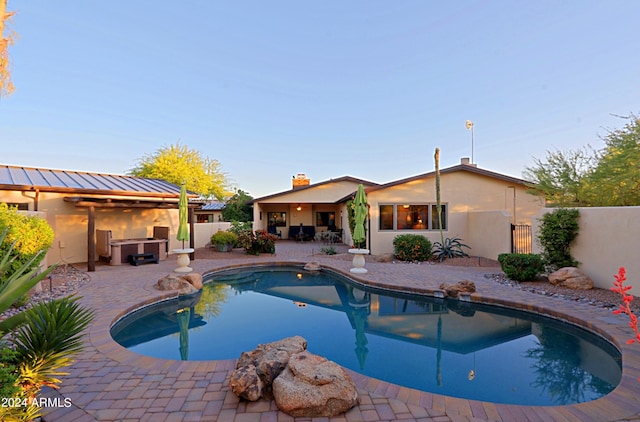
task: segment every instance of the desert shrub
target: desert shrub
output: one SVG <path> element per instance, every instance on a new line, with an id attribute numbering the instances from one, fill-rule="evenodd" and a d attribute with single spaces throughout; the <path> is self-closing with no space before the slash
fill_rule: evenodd
<path id="1" fill-rule="evenodd" d="M 0 244 L 0 256 L 13 248 L 10 254 L 16 258 L 11 264 L 5 275 L 8 276 L 28 262 L 42 250 L 48 250 L 53 242 L 54 234 L 53 230 L 47 222 L 42 218 L 35 216 L 30 216 L 20 213 L 15 209 L 11 209 L 4 203 L 0 203 L 0 232 L 8 230 L 4 239 Z M 32 266 L 38 266 L 46 254 L 40 254 L 37 259 L 32 262 Z"/>
<path id="2" fill-rule="evenodd" d="M 535 279 L 537 275 L 544 271 L 544 264 L 542 258 L 539 254 L 527 254 L 503 253 L 498 256 L 498 262 L 500 263 L 502 270 L 509 279 L 516 281 L 530 281 Z"/>
<path id="3" fill-rule="evenodd" d="M 446 238 L 443 243 L 439 242 L 435 242 L 433 246 L 433 256 L 441 262 L 445 259 L 450 258 L 464 257 L 468 257 L 468 254 L 461 248 L 466 248 L 471 249 L 469 246 L 461 242 L 463 239 L 457 238 Z"/>
<path id="4" fill-rule="evenodd" d="M 278 239 L 276 235 L 269 234 L 266 230 L 259 230 L 254 232 L 252 231 L 247 232 L 247 231 L 241 233 L 238 238 L 238 242 L 245 250 L 247 254 L 258 255 L 261 253 L 275 253 L 275 241 Z"/>
<path id="5" fill-rule="evenodd" d="M 542 218 L 538 236 L 538 240 L 543 250 L 543 258 L 546 265 L 552 270 L 569 266 L 576 266 L 580 263 L 572 257 L 570 251 L 571 244 L 577 236 L 579 231 L 579 210 L 573 209 L 559 208 L 550 213 L 545 214 Z"/>
<path id="6" fill-rule="evenodd" d="M 432 246 L 430 241 L 424 236 L 412 234 L 403 234 L 395 237 L 393 241 L 394 251 L 394 256 L 398 259 L 404 261 L 426 261 L 430 259 L 432 254 Z"/>

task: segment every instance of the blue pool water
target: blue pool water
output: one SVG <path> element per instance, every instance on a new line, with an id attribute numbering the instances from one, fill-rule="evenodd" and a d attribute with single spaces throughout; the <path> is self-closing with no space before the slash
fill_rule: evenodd
<path id="1" fill-rule="evenodd" d="M 528 405 L 563 405 L 593 400 L 609 393 L 619 382 L 621 374 L 620 354 L 614 347 L 599 337 L 570 325 L 528 313 L 455 301 L 366 289 L 330 272 L 307 272 L 299 268 L 259 267 L 216 273 L 209 276 L 201 293 L 193 297 L 177 299 L 145 307 L 123 318 L 110 330 L 115 340 L 134 352 L 165 359 L 205 360 L 232 359 L 260 344 L 299 334 L 307 339 L 309 351 L 323 356 L 357 372 L 393 383 L 437 394 L 491 402 Z"/>

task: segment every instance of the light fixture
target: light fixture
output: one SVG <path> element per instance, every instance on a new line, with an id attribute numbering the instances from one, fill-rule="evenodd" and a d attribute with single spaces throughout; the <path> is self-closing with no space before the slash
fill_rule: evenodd
<path id="1" fill-rule="evenodd" d="M 403 208 L 406 209 L 410 208 L 410 205 L 403 205 Z"/>
<path id="2" fill-rule="evenodd" d="M 472 121 L 468 120 L 466 122 L 466 128 L 467 130 L 471 130 L 471 164 L 474 164 L 474 124 Z"/>
<path id="3" fill-rule="evenodd" d="M 301 211 L 302 209 L 301 205 L 299 203 L 296 209 L 297 211 Z"/>
<path id="4" fill-rule="evenodd" d="M 303 277 L 302 273 L 297 273 L 297 277 L 300 281 Z"/>

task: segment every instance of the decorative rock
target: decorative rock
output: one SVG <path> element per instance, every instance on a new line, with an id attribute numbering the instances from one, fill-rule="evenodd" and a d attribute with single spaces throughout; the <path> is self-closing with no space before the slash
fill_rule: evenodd
<path id="1" fill-rule="evenodd" d="M 157 281 L 155 288 L 162 291 L 177 290 L 179 294 L 190 294 L 194 293 L 198 291 L 193 285 L 181 277 L 173 275 L 168 275 Z"/>
<path id="2" fill-rule="evenodd" d="M 198 273 L 192 273 L 179 277 L 188 282 L 195 288 L 199 290 L 203 287 L 202 275 Z"/>
<path id="3" fill-rule="evenodd" d="M 458 297 L 462 293 L 474 293 L 476 290 L 476 285 L 471 281 L 467 280 L 463 280 L 453 284 L 442 283 L 439 287 L 442 291 L 443 289 L 449 297 Z"/>
<path id="4" fill-rule="evenodd" d="M 594 288 L 594 282 L 589 277 L 576 267 L 564 267 L 548 275 L 548 279 L 551 284 L 578 290 L 589 290 Z"/>
<path id="5" fill-rule="evenodd" d="M 321 268 L 319 262 L 310 262 L 306 264 L 305 263 L 304 269 L 308 271 L 319 271 Z"/>
<path id="6" fill-rule="evenodd" d="M 376 262 L 382 262 L 384 263 L 393 262 L 395 258 L 394 254 L 390 253 L 385 253 L 387 254 L 378 255 L 375 259 Z"/>
<path id="7" fill-rule="evenodd" d="M 248 365 L 236 369 L 231 375 L 229 385 L 232 392 L 237 396 L 250 401 L 257 401 L 264 395 L 265 386 L 263 382 L 260 378 L 254 365 Z"/>
<path id="8" fill-rule="evenodd" d="M 236 365 L 236 370 L 232 373 L 229 385 L 233 393 L 237 396 L 252 401 L 257 400 L 261 397 L 270 393 L 273 380 L 284 370 L 292 354 L 301 352 L 306 349 L 307 343 L 303 337 L 297 336 L 287 338 L 274 342 L 260 345 L 254 350 L 242 353 Z"/>
<path id="9" fill-rule="evenodd" d="M 294 417 L 331 417 L 345 412 L 359 403 L 359 397 L 354 383 L 349 375 L 342 367 L 320 356 L 305 351 L 291 356 L 287 368 L 273 381 L 273 393 L 276 404 L 280 410 Z"/>

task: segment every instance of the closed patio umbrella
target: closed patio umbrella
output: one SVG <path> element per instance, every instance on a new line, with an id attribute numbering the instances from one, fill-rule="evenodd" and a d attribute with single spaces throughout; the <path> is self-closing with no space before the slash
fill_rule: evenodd
<path id="1" fill-rule="evenodd" d="M 177 235 L 177 240 L 182 241 L 182 245 L 184 250 L 184 242 L 190 239 L 189 233 L 188 220 L 188 203 L 185 184 L 183 183 L 181 187 L 180 195 L 179 200 L 179 225 Z"/>
<path id="2" fill-rule="evenodd" d="M 355 207 L 355 226 L 353 236 L 354 245 L 359 248 L 365 241 L 365 229 L 364 225 L 367 215 L 367 200 L 363 184 L 359 184 L 354 201 Z"/>

